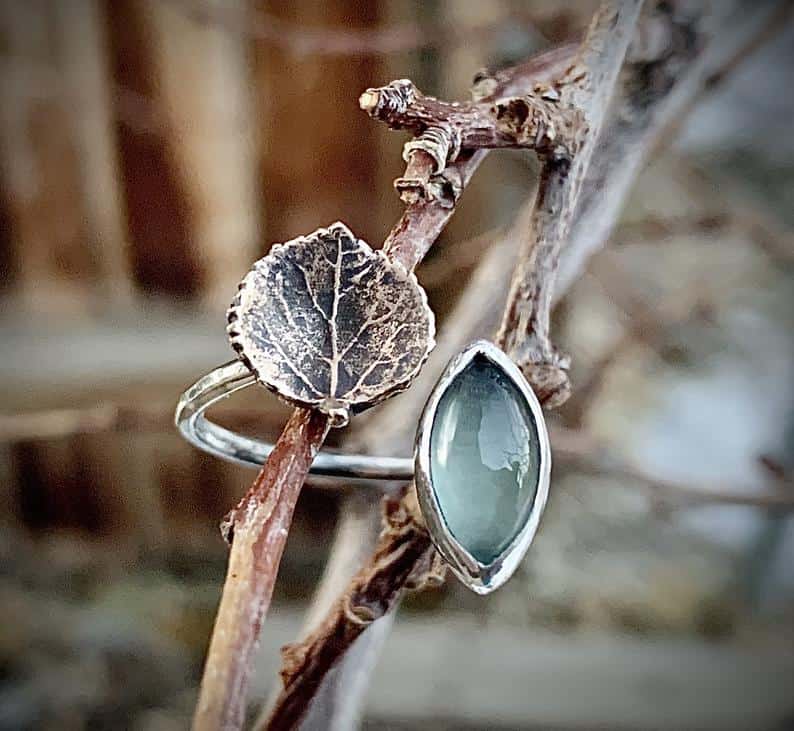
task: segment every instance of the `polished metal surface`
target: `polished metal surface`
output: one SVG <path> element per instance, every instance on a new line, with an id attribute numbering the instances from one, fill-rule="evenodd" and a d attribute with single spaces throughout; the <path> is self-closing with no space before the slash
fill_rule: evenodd
<path id="1" fill-rule="evenodd" d="M 228 461 L 254 468 L 262 467 L 273 448 L 272 444 L 241 435 L 225 428 L 207 419 L 204 413 L 209 407 L 236 392 L 255 384 L 257 379 L 241 361 L 233 361 L 217 368 L 197 381 L 183 393 L 176 408 L 175 422 L 184 438 L 200 449 Z M 322 451 L 315 459 L 309 471 L 314 475 L 352 479 L 387 481 L 404 481 L 413 479 L 413 462 L 412 458 L 385 457 L 356 454 L 340 454 Z"/>

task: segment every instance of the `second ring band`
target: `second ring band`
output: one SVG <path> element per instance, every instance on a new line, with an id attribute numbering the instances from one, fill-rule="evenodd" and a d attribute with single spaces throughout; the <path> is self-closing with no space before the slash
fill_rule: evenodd
<path id="1" fill-rule="evenodd" d="M 175 416 L 175 423 L 184 437 L 195 446 L 222 459 L 249 467 L 258 468 L 262 466 L 273 448 L 272 444 L 248 437 L 229 430 L 207 419 L 204 413 L 209 407 L 236 392 L 255 384 L 257 379 L 241 361 L 232 361 L 217 368 L 198 380 L 183 393 L 177 405 Z M 319 476 L 372 480 L 403 481 L 413 479 L 414 463 L 413 458 L 388 457 L 320 452 L 311 465 L 310 473 Z"/>

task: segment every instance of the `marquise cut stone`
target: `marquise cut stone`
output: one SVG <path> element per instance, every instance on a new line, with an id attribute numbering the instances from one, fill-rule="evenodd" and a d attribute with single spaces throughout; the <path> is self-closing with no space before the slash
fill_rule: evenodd
<path id="1" fill-rule="evenodd" d="M 482 355 L 476 355 L 448 386 L 438 403 L 431 430 L 430 445 L 430 470 L 431 482 L 443 520 L 452 536 L 475 559 L 485 566 L 493 564 L 511 544 L 526 523 L 535 501 L 539 484 L 541 455 L 538 431 L 530 406 L 521 391 L 500 366 Z"/>

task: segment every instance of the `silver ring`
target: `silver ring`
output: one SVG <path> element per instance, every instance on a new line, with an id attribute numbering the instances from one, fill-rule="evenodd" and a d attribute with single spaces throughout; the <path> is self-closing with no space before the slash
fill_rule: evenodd
<path id="1" fill-rule="evenodd" d="M 215 369 L 198 380 L 183 393 L 178 402 L 175 415 L 175 423 L 185 439 L 200 449 L 227 461 L 254 468 L 262 467 L 273 448 L 272 444 L 233 432 L 207 419 L 203 414 L 210 406 L 236 392 L 257 383 L 256 378 L 241 361 L 232 361 Z M 310 474 L 321 476 L 354 479 L 394 481 L 404 481 L 414 479 L 414 458 L 387 457 L 358 454 L 341 454 L 321 451 L 311 465 Z"/>

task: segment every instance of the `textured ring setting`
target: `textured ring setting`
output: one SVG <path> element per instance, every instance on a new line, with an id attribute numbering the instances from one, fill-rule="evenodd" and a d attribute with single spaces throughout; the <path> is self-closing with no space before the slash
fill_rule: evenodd
<path id="1" fill-rule="evenodd" d="M 239 359 L 218 367 L 188 388 L 178 402 L 174 420 L 183 436 L 195 446 L 225 460 L 252 467 L 263 466 L 274 446 L 224 428 L 206 418 L 205 410 L 230 395 L 256 383 L 266 386 L 287 402 L 324 413 L 332 426 L 343 427 L 351 416 L 409 387 L 434 345 L 434 318 L 425 294 L 413 274 L 356 238 L 342 223 L 314 233 L 274 247 L 245 277 L 228 313 L 228 334 Z M 479 594 L 489 593 L 504 583 L 516 569 L 534 537 L 548 496 L 552 454 L 541 406 L 520 369 L 497 345 L 480 339 L 453 357 L 428 397 L 417 429 L 413 458 L 319 452 L 309 468 L 310 474 L 344 479 L 388 482 L 413 480 L 424 522 L 436 548 L 462 582 Z"/>

